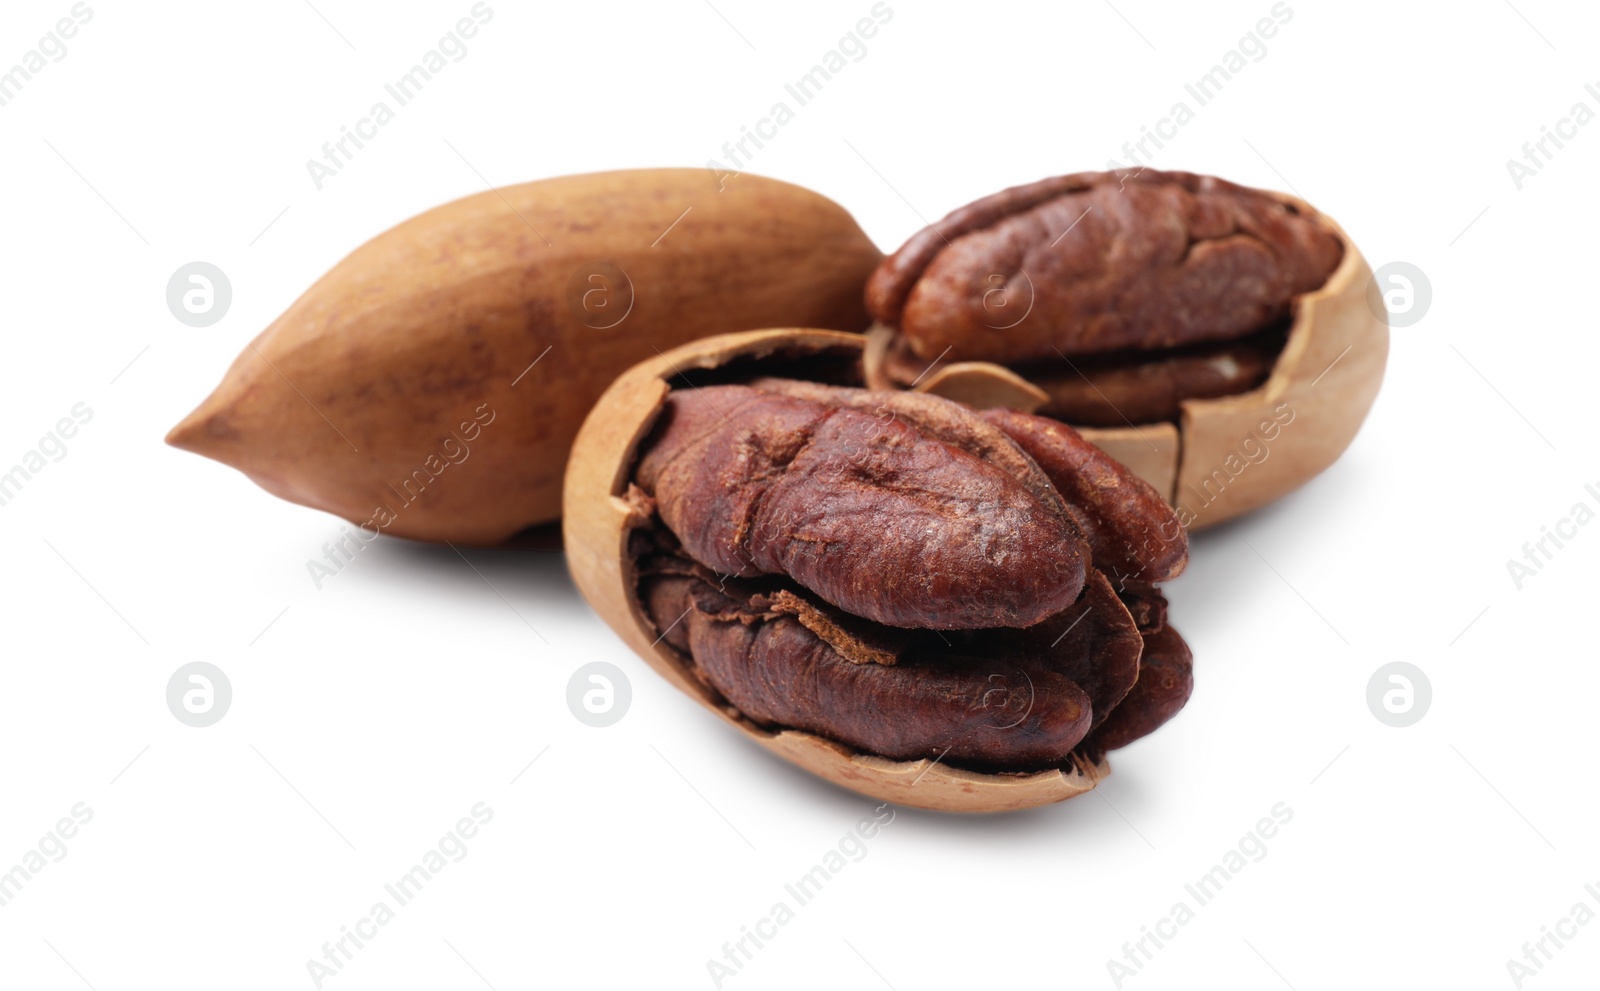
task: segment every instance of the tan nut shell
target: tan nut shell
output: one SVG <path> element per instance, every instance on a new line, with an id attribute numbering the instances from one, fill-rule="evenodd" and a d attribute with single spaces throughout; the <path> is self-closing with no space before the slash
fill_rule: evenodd
<path id="1" fill-rule="evenodd" d="M 394 514 L 382 532 L 422 540 L 490 544 L 560 515 L 561 477 L 572 439 L 594 401 L 622 370 L 679 344 L 723 331 L 799 323 L 850 331 L 867 326 L 861 287 L 882 256 L 843 207 L 816 193 L 784 182 L 746 174 L 720 186 L 702 169 L 643 169 L 554 178 L 485 192 L 432 209 L 368 241 L 322 277 L 240 355 L 213 394 L 171 432 L 167 442 L 235 466 L 274 495 L 366 524 L 381 505 Z M 627 304 L 619 323 L 598 304 Z M 474 418 L 495 416 L 479 436 Z"/>
<path id="2" fill-rule="evenodd" d="M 1272 193 L 1305 214 L 1319 217 L 1337 233 L 1345 245 L 1344 258 L 1324 286 L 1299 298 L 1287 342 L 1266 382 L 1245 394 L 1184 402 L 1179 422 L 1109 428 L 1079 427 L 1082 434 L 1163 493 L 1189 529 L 1200 530 L 1256 509 L 1296 489 L 1331 465 L 1351 443 L 1370 409 L 1383 379 L 1389 343 L 1389 328 L 1370 300 L 1372 271 L 1340 225 L 1293 196 Z M 1030 411 L 1045 401 L 1042 391 L 1032 404 L 1014 371 L 982 362 L 964 362 L 930 374 L 914 388 L 972 403 L 975 396 L 991 395 L 992 403 Z M 1281 409 L 1290 422 L 1277 424 L 1276 437 L 1268 439 L 1259 431 Z M 979 383 L 986 373 L 993 380 L 987 388 Z M 887 347 L 887 339 L 874 339 L 878 348 Z"/>
<path id="3" fill-rule="evenodd" d="M 606 391 L 580 430 L 566 473 L 563 528 L 568 563 L 577 587 L 597 613 L 659 674 L 749 738 L 779 756 L 831 782 L 886 802 L 944 811 L 999 812 L 1048 804 L 1085 793 L 1110 771 L 1106 763 L 1028 774 L 982 774 L 926 760 L 903 762 L 857 753 L 839 744 L 799 730 L 768 731 L 737 715 L 694 677 L 682 655 L 661 640 L 635 595 L 636 579 L 626 548 L 631 508 L 623 498 L 640 442 L 646 436 L 670 388 L 687 386 L 677 373 L 688 368 L 719 368 L 734 359 L 755 359 L 775 353 L 860 352 L 865 339 L 857 335 L 813 330 L 769 330 L 724 335 L 695 342 L 631 368 Z"/>

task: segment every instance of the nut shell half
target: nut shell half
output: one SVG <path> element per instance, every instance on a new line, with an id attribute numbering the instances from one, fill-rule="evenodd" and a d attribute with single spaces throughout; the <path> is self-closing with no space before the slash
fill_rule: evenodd
<path id="1" fill-rule="evenodd" d="M 606 623 L 659 674 L 765 749 L 833 783 L 883 801 L 943 811 L 1000 812 L 1051 804 L 1089 791 L 1110 769 L 1104 761 L 1033 773 L 981 773 L 926 760 L 897 761 L 855 752 L 843 745 L 803 731 L 765 729 L 739 716 L 693 675 L 686 658 L 659 638 L 636 593 L 637 577 L 628 548 L 629 535 L 637 522 L 635 508 L 624 497 L 641 442 L 648 434 L 680 372 L 690 369 L 719 369 L 733 362 L 859 355 L 866 344 L 861 336 L 837 332 L 793 329 L 729 334 L 694 342 L 637 365 L 617 379 L 600 400 L 579 431 L 566 472 L 562 525 L 569 567 L 580 592 Z"/>

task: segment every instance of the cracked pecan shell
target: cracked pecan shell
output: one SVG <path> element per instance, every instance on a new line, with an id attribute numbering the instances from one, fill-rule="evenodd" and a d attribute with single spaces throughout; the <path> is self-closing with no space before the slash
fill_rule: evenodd
<path id="1" fill-rule="evenodd" d="M 939 397 L 859 389 L 860 338 L 814 331 L 768 331 L 700 341 L 634 368 L 615 383 L 581 431 L 568 472 L 564 528 L 573 577 L 589 602 L 653 667 L 761 745 L 837 783 L 889 800 L 933 808 L 975 811 L 1033 806 L 1082 793 L 1105 773 L 1104 751 L 1149 731 L 1176 711 L 1173 692 L 1138 692 L 1147 641 L 1177 642 L 1155 584 L 1180 572 L 1187 549 L 1170 509 L 1149 488 L 1063 425 L 1018 414 L 983 414 Z"/>
<path id="2" fill-rule="evenodd" d="M 875 270 L 866 287 L 866 306 L 877 321 L 867 367 L 869 385 L 961 396 L 998 392 L 1006 403 L 1085 428 L 1085 435 L 1156 487 L 1190 528 L 1213 525 L 1276 499 L 1327 468 L 1352 441 L 1381 384 L 1388 345 L 1386 314 L 1373 292 L 1372 272 L 1349 238 L 1331 219 L 1296 198 L 1189 173 L 1147 171 L 1070 174 L 1002 191 L 957 210 L 914 235 Z M 986 390 L 982 370 L 1006 382 Z M 1278 425 L 1296 423 L 1278 439 Z"/>

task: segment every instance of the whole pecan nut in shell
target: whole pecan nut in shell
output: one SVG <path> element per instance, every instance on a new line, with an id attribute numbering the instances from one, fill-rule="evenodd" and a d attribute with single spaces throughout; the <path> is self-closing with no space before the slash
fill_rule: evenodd
<path id="1" fill-rule="evenodd" d="M 843 207 L 800 186 L 750 175 L 720 192 L 701 169 L 639 169 L 546 179 L 494 189 L 437 207 L 376 236 L 329 270 L 242 352 L 211 396 L 170 432 L 167 442 L 234 466 L 276 496 L 330 512 L 371 530 L 423 541 L 494 544 L 559 517 L 563 470 L 576 432 L 597 398 L 621 372 L 656 353 L 716 333 L 794 323 L 852 331 L 867 327 L 861 286 L 882 256 Z"/>

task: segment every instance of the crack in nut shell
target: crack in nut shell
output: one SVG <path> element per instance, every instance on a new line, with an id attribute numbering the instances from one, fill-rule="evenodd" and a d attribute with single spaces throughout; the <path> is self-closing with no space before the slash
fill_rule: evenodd
<path id="1" fill-rule="evenodd" d="M 1187 173 L 1143 171 L 1137 174 L 1081 173 L 1009 189 L 959 209 L 913 237 L 872 274 L 865 296 L 873 317 L 902 331 L 917 356 L 1007 363 L 1135 349 L 1154 350 L 1244 337 L 1288 316 L 1294 298 L 1323 285 L 1342 259 L 1343 243 L 1330 226 L 1275 197 L 1221 180 Z M 1006 304 L 1026 303 L 1026 315 L 1001 322 L 988 306 L 995 291 Z"/>

